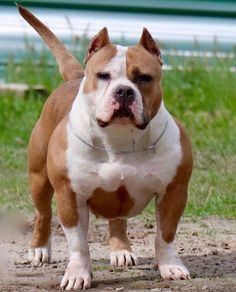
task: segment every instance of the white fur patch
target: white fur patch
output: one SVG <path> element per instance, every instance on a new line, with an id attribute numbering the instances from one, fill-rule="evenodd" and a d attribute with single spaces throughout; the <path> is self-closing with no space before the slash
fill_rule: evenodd
<path id="1" fill-rule="evenodd" d="M 164 280 L 173 280 L 190 279 L 190 274 L 188 270 L 183 264 L 175 248 L 173 243 L 168 243 L 163 240 L 160 228 L 158 223 L 158 227 L 155 247 L 156 251 L 156 266 L 158 266 L 161 276 Z"/>
<path id="2" fill-rule="evenodd" d="M 77 227 L 67 228 L 62 225 L 64 231 L 67 239 L 68 247 L 70 256 L 70 260 L 61 283 L 61 288 L 68 290 L 83 289 L 89 288 L 91 284 L 91 276 L 90 259 L 88 243 L 87 239 L 88 221 L 89 221 L 88 214 L 88 207 L 85 205 L 80 206 L 78 211 L 80 217 L 79 222 Z"/>
<path id="3" fill-rule="evenodd" d="M 134 115 L 135 119 L 138 124 L 142 124 L 142 116 L 143 108 L 142 97 L 139 91 L 135 85 L 128 79 L 126 69 L 126 59 L 127 47 L 116 45 L 117 52 L 115 56 L 108 62 L 103 70 L 105 72 L 109 72 L 111 76 L 111 80 L 97 80 L 98 88 L 84 97 L 90 105 L 90 110 L 94 111 L 94 115 L 96 118 L 106 122 L 110 121 L 113 114 L 114 110 L 119 108 L 118 102 L 114 99 L 113 94 L 115 90 L 118 86 L 127 86 L 133 89 L 136 97 L 131 109 Z M 85 79 L 89 77 L 85 69 Z"/>
<path id="4" fill-rule="evenodd" d="M 51 258 L 51 237 L 50 237 L 47 244 L 43 246 L 35 248 L 30 248 L 28 252 L 28 260 L 33 264 L 31 265 L 37 266 L 41 265 L 44 263 L 49 263 Z"/>
<path id="5" fill-rule="evenodd" d="M 137 259 L 134 253 L 130 252 L 127 250 L 119 250 L 121 251 L 111 252 L 110 253 L 110 262 L 112 266 L 116 266 L 120 267 L 129 266 L 137 265 Z"/>
<path id="6" fill-rule="evenodd" d="M 128 216 L 134 216 L 141 213 L 152 197 L 158 193 L 160 199 L 164 193 L 167 186 L 172 180 L 176 173 L 176 170 L 181 161 L 182 155 L 180 141 L 180 134 L 178 126 L 162 104 L 158 113 L 145 130 L 140 130 L 126 126 L 120 126 L 116 125 L 102 129 L 92 123 L 83 108 L 79 108 L 75 114 L 74 105 L 70 115 L 73 131 L 68 124 L 67 129 L 68 146 L 67 153 L 67 165 L 69 178 L 71 182 L 72 188 L 77 195 L 78 201 L 87 201 L 91 196 L 96 188 L 101 188 L 107 191 L 116 191 L 121 185 L 125 186 L 130 195 L 134 200 L 134 205 Z M 146 148 L 155 142 L 162 132 L 165 126 L 168 119 L 168 125 L 165 133 L 158 143 L 155 151 L 150 151 L 120 155 L 95 149 L 88 146 L 81 142 L 74 134 L 75 131 L 81 137 L 89 143 L 106 148 L 122 151 L 123 150 L 140 150 Z M 79 116 L 79 121 L 75 122 Z M 84 96 L 80 96 L 81 100 Z M 81 111 L 84 113 L 80 115 Z"/>

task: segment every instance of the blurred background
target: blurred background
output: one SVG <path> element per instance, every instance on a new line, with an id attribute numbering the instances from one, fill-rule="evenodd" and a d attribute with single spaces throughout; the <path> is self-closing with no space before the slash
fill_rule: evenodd
<path id="1" fill-rule="evenodd" d="M 26 6 L 53 30 L 70 48 L 78 53 L 84 48 L 81 39 L 90 38 L 102 27 L 107 26 L 111 37 L 113 41 L 132 44 L 137 42 L 143 27 L 147 27 L 162 46 L 162 53 L 167 66 L 170 62 L 168 58 L 174 56 L 178 59 L 184 57 L 197 56 L 204 52 L 207 57 L 212 58 L 212 51 L 218 51 L 218 57 L 224 57 L 226 52 L 230 52 L 235 49 L 236 37 L 236 1 L 198 0 L 129 0 L 123 1 L 115 0 L 111 1 L 107 0 L 53 0 L 49 1 L 41 0 L 32 1 L 27 0 L 18 2 Z M 19 15 L 12 1 L 4 0 L 0 2 L 0 53 L 1 77 L 10 54 L 17 63 L 27 54 L 26 43 L 38 50 L 42 48 L 42 42 L 35 32 Z"/>
<path id="2" fill-rule="evenodd" d="M 236 126 L 236 19 L 236 1 L 200 0 L 112 0 L 40 0 L 32 1 L 17 1 L 30 10 L 54 32 L 82 62 L 89 39 L 103 27 L 107 26 L 112 40 L 117 43 L 127 45 L 136 44 L 141 34 L 142 28 L 146 26 L 160 45 L 164 62 L 164 98 L 167 108 L 183 122 L 192 140 L 195 166 L 190 188 L 190 199 L 184 216 L 205 216 L 214 215 L 230 218 L 236 218 Z M 31 214 L 33 210 L 27 184 L 27 145 L 30 134 L 48 94 L 62 82 L 53 58 L 37 34 L 20 16 L 13 1 L 3 0 L 0 3 L 0 205 L 1 209 L 17 209 Z M 154 207 L 152 202 L 144 215 L 153 219 Z"/>

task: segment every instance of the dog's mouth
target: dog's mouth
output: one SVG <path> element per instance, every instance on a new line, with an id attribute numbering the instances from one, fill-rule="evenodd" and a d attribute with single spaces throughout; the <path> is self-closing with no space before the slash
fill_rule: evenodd
<path id="1" fill-rule="evenodd" d="M 104 127 L 103 128 L 111 124 L 111 123 L 118 124 L 123 124 L 121 125 L 130 124 L 134 124 L 135 119 L 134 115 L 129 107 L 120 107 L 119 109 L 115 109 L 109 121 L 104 121 L 100 119 L 97 120 L 100 127 Z"/>
<path id="2" fill-rule="evenodd" d="M 128 120 L 134 121 L 135 119 L 134 115 L 129 107 L 124 107 L 120 108 L 116 110 L 115 109 L 111 119 L 112 121 L 116 120 L 125 119 L 123 118 L 128 119 L 130 119 Z"/>
<path id="3" fill-rule="evenodd" d="M 146 128 L 149 122 L 150 121 L 145 118 L 143 118 L 143 122 L 141 124 L 137 124 L 135 120 L 135 117 L 133 113 L 129 107 L 122 107 L 118 109 L 115 109 L 111 118 L 110 121 L 104 121 L 100 119 L 97 119 L 97 121 L 100 127 L 104 128 L 110 125 L 111 124 L 129 125 L 133 125 L 137 128 L 142 130 Z"/>

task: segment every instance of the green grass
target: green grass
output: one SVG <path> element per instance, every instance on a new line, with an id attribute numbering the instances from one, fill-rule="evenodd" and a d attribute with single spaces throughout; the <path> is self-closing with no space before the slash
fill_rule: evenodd
<path id="1" fill-rule="evenodd" d="M 218 215 L 226 217 L 236 217 L 236 120 L 236 74 L 227 70 L 227 60 L 218 64 L 210 71 L 204 70 L 208 66 L 207 61 L 200 66 L 198 60 L 191 62 L 192 72 L 187 71 L 181 72 L 176 71 L 168 72 L 165 79 L 165 90 L 166 104 L 170 111 L 182 121 L 186 127 L 190 135 L 193 146 L 194 158 L 194 169 L 190 187 L 190 199 L 185 214 L 188 215 Z"/>
<path id="2" fill-rule="evenodd" d="M 209 64 L 207 59 L 197 59 L 183 60 L 183 65 L 187 70 L 181 71 L 176 68 L 172 71 L 166 71 L 164 79 L 164 99 L 167 107 L 171 113 L 180 119 L 187 129 L 193 145 L 194 159 L 194 169 L 191 181 L 188 204 L 185 212 L 185 216 L 204 216 L 215 215 L 228 218 L 236 218 L 236 110 L 236 74 L 229 71 L 227 67 L 236 61 L 225 59 L 221 61 L 215 60 L 211 66 L 211 70 L 206 70 Z M 0 96 L 0 183 L 0 207 L 4 209 L 19 209 L 28 212 L 33 210 L 28 191 L 26 169 L 27 143 L 32 128 L 40 113 L 44 100 L 31 94 L 28 98 L 24 99 L 13 96 Z M 7 82 L 22 82 L 30 84 L 42 84 L 50 91 L 62 82 L 56 68 L 46 66 L 49 56 L 44 52 L 38 58 L 39 62 L 37 66 L 32 65 L 36 52 L 32 52 L 22 66 L 15 67 L 12 60 L 10 60 L 6 77 Z M 147 209 L 146 216 L 153 216 L 154 210 L 154 203 L 152 202 Z M 170 61 L 174 65 L 175 61 Z"/>

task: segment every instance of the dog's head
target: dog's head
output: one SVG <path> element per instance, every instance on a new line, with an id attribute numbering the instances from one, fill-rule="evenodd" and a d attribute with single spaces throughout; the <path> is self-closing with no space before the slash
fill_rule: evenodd
<path id="1" fill-rule="evenodd" d="M 162 62 L 160 56 L 160 49 L 148 31 L 144 28 L 138 45 L 133 47 L 124 47 L 113 44 L 110 42 L 107 29 L 103 28 L 91 41 L 85 59 L 85 77 L 83 91 L 83 95 L 86 99 L 91 109 L 91 113 L 101 127 L 105 127 L 112 124 L 119 124 L 132 125 L 140 129 L 145 129 L 149 122 L 156 114 L 160 106 L 162 98 L 162 89 L 161 85 L 162 73 L 161 68 Z M 61 74 L 66 81 L 74 79 L 80 78 L 84 75 L 83 68 L 73 55 L 69 52 L 51 30 L 24 7 L 18 5 L 19 12 L 24 18 L 39 34 L 48 46 L 56 58 Z"/>
<path id="2" fill-rule="evenodd" d="M 88 99 L 92 111 L 100 127 L 105 127 L 114 124 L 128 124 L 140 129 L 145 129 L 149 122 L 156 114 L 160 106 L 162 99 L 162 88 L 161 84 L 162 76 L 160 50 L 158 46 L 146 28 L 143 29 L 143 33 L 137 46 L 129 47 L 124 47 L 110 43 L 107 29 L 103 28 L 91 41 L 86 55 L 85 62 L 86 66 L 85 71 L 85 79 L 83 91 L 83 95 Z"/>

